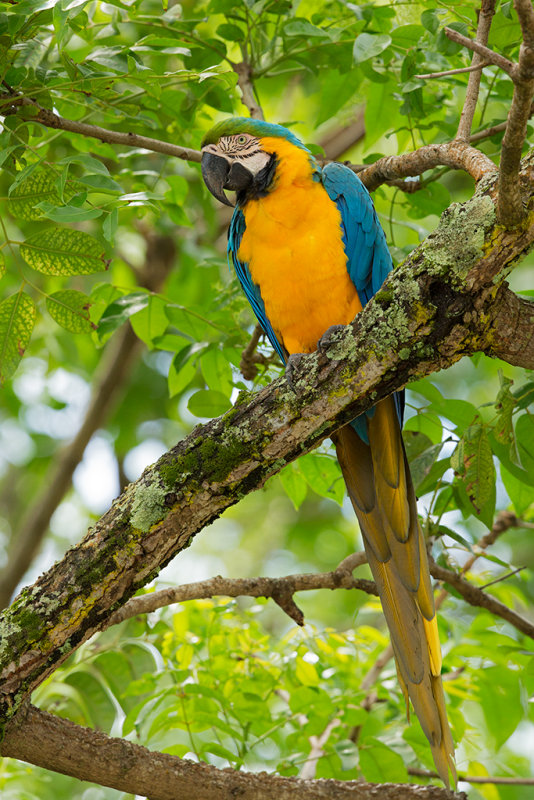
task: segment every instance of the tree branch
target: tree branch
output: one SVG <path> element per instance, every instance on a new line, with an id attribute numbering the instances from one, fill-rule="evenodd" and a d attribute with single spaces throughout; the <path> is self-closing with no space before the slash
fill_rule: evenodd
<path id="1" fill-rule="evenodd" d="M 3 636 L 0 646 L 1 718 L 4 724 L 16 712 L 25 697 L 79 645 L 104 625 L 108 617 L 190 542 L 198 531 L 292 460 L 311 449 L 338 428 L 408 382 L 440 369 L 477 350 L 491 352 L 497 334 L 492 326 L 498 315 L 504 289 L 500 285 L 508 268 L 534 244 L 534 224 L 519 231 L 505 231 L 495 224 L 495 179 L 486 180 L 468 203 L 456 204 L 443 215 L 440 225 L 392 274 L 351 326 L 333 336 L 327 351 L 304 356 L 295 365 L 292 392 L 282 377 L 253 396 L 247 404 L 242 396 L 226 415 L 200 426 L 153 465 L 114 502 L 110 510 L 94 525 L 82 542 L 21 595 L 2 616 Z M 525 160 L 523 173 L 533 189 L 534 154 Z"/>
<path id="2" fill-rule="evenodd" d="M 473 550 L 475 551 L 463 565 L 459 574 L 463 576 L 471 569 L 474 564 L 484 553 L 487 548 L 494 544 L 497 538 L 512 527 L 521 527 L 524 523 L 516 517 L 516 515 L 508 511 L 501 511 L 497 516 L 491 529 L 474 545 Z M 435 600 L 436 609 L 438 610 L 450 593 L 445 589 L 443 589 Z"/>
<path id="3" fill-rule="evenodd" d="M 458 68 L 437 72 L 414 75 L 414 78 L 422 80 L 436 79 L 464 73 L 469 73 L 475 71 L 480 71 L 490 64 L 486 61 L 480 61 L 477 63 L 472 63 L 469 67 Z"/>
<path id="4" fill-rule="evenodd" d="M 465 782 L 473 784 L 484 784 L 507 785 L 517 786 L 526 785 L 534 785 L 534 778 L 495 776 L 480 776 L 458 775 L 458 782 Z M 421 777 L 434 778 L 439 778 L 438 774 L 432 771 L 414 767 L 408 767 L 407 770 L 410 775 Z"/>
<path id="5" fill-rule="evenodd" d="M 514 0 L 514 6 L 519 19 L 523 35 L 523 42 L 520 48 L 519 62 L 512 76 L 514 83 L 514 91 L 505 134 L 503 138 L 499 180 L 499 197 L 497 211 L 499 220 L 508 228 L 520 223 L 525 218 L 519 174 L 522 148 L 526 137 L 527 123 L 530 116 L 532 101 L 534 94 L 534 11 L 531 0 Z"/>
<path id="6" fill-rule="evenodd" d="M 430 559 L 430 570 L 433 577 L 447 583 L 457 590 L 469 604 L 478 607 L 485 608 L 494 614 L 504 619 L 514 626 L 518 630 L 534 640 L 534 624 L 506 606 L 497 599 L 469 583 L 456 572 L 444 568 L 438 565 Z"/>
<path id="7" fill-rule="evenodd" d="M 398 179 L 421 174 L 428 169 L 442 165 L 467 171 L 477 181 L 483 176 L 497 170 L 490 158 L 464 142 L 450 142 L 440 144 L 425 146 L 416 151 L 398 156 L 386 157 L 363 169 L 358 169 L 358 175 L 369 191 L 373 191 L 383 183 L 392 183 L 406 190 L 411 187 L 395 183 Z M 90 124 L 66 119 L 24 97 L 4 95 L 4 115 L 8 112 L 15 113 L 18 107 L 32 107 L 37 113 L 29 119 L 50 128 L 79 134 L 106 142 L 133 147 L 139 147 L 199 164 L 201 158 L 201 152 L 129 132 L 114 131 Z"/>
<path id="8" fill-rule="evenodd" d="M 469 76 L 465 99 L 456 136 L 456 139 L 460 141 L 469 142 L 474 115 L 479 94 L 481 75 L 481 69 L 474 69 Z M 495 6 L 496 0 L 482 0 L 482 5 L 480 10 L 476 37 L 476 41 L 480 44 L 485 46 L 487 43 L 492 20 L 495 12 Z M 488 62 L 478 53 L 474 52 L 472 60 L 472 67 L 477 68 Z"/>
<path id="9" fill-rule="evenodd" d="M 366 554 L 356 553 L 350 557 L 350 563 L 347 558 L 334 571 L 323 573 L 295 574 L 278 578 L 261 577 L 247 578 L 224 578 L 219 576 L 206 580 L 166 589 L 130 599 L 122 608 L 112 614 L 103 627 L 104 629 L 140 614 L 150 613 L 168 605 L 193 599 L 202 599 L 222 595 L 230 597 L 246 596 L 272 598 L 280 605 L 279 597 L 284 596 L 292 596 L 295 592 L 327 588 L 333 590 L 338 588 L 358 589 L 378 597 L 378 592 L 373 581 L 352 578 L 352 570 L 367 562 Z M 303 624 L 302 611 L 296 620 L 293 613 L 288 614 L 299 626 Z M 287 608 L 282 607 L 287 614 Z"/>
<path id="10" fill-rule="evenodd" d="M 238 76 L 238 86 L 241 92 L 242 98 L 242 102 L 247 108 L 251 117 L 260 120 L 264 120 L 263 110 L 257 101 L 255 96 L 254 87 L 252 79 L 252 67 L 247 61 L 233 64 L 233 68 Z"/>
<path id="11" fill-rule="evenodd" d="M 480 55 L 483 59 L 489 63 L 499 67 L 513 78 L 517 68 L 513 62 L 482 44 L 467 37 L 452 28 L 444 27 L 444 32 L 450 40 L 465 47 L 470 50 Z"/>
<path id="12" fill-rule="evenodd" d="M 468 800 L 463 793 L 455 794 L 445 789 L 433 786 L 383 784 L 379 786 L 353 781 L 318 780 L 313 782 L 262 773 L 247 773 L 231 769 L 222 769 L 170 755 L 150 751 L 146 748 L 123 739 L 113 738 L 29 706 L 23 709 L 10 729 L 0 747 L 1 755 L 15 758 L 68 775 L 112 787 L 127 794 L 148 796 L 153 800 L 174 800 L 178 797 L 201 798 L 207 800 L 269 800 L 275 797 L 279 800 L 385 800 Z"/>
<path id="13" fill-rule="evenodd" d="M 400 178 L 419 175 L 429 169 L 442 165 L 465 170 L 477 181 L 486 175 L 492 174 L 497 169 L 493 162 L 485 155 L 465 142 L 454 141 L 445 143 L 426 145 L 415 151 L 398 156 L 387 156 L 358 172 L 358 176 L 366 186 L 370 192 L 374 191 L 380 184 Z"/>

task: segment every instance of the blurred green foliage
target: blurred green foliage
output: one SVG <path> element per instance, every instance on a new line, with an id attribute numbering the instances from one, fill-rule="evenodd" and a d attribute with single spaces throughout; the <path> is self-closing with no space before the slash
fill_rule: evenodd
<path id="1" fill-rule="evenodd" d="M 281 369 L 275 363 L 262 368 L 253 385 L 239 374 L 239 360 L 255 322 L 229 272 L 224 251 L 227 218 L 204 189 L 197 164 L 44 127 L 35 121 L 36 103 L 68 119 L 198 148 L 203 133 L 222 115 L 244 113 L 233 63 L 247 60 L 266 118 L 291 126 L 320 157 L 331 135 L 364 113 L 365 134 L 340 155 L 361 164 L 455 136 L 468 74 L 424 81 L 417 75 L 470 65 L 470 55 L 444 36 L 445 24 L 473 37 L 478 4 L 470 1 L 364 3 L 275 0 L 191 0 L 166 5 L 152 0 L 26 0 L 0 3 L 0 373 L 3 383 L 0 411 L 0 549 L 4 563 L 23 512 L 45 483 L 59 446 L 74 434 L 83 416 L 103 347 L 128 320 L 146 347 L 117 407 L 75 476 L 74 487 L 57 510 L 43 551 L 27 581 L 74 543 L 122 485 L 202 419 L 223 413 L 238 393 L 267 384 Z M 336 720 L 317 765 L 318 777 L 408 781 L 407 765 L 432 768 L 430 752 L 416 720 L 408 724 L 391 662 L 380 676 L 372 711 L 363 711 L 361 683 L 388 642 L 378 602 L 358 592 L 304 592 L 297 598 L 309 624 L 298 631 L 272 603 L 199 601 L 112 629 L 82 648 L 35 693 L 33 702 L 79 722 L 170 752 L 220 765 L 298 774 L 310 754 L 310 739 Z M 499 510 L 509 508 L 528 523 L 534 520 L 534 384 L 526 372 L 479 356 L 410 387 L 405 438 L 427 535 L 433 537 L 435 558 L 457 569 L 472 553 Z M 355 521 L 347 504 L 337 463 L 327 445 L 284 469 L 265 489 L 230 510 L 161 575 L 160 585 L 224 572 L 232 576 L 330 570 L 359 545 Z M 534 661 L 530 643 L 512 627 L 450 595 L 440 615 L 450 721 L 458 744 L 458 767 L 462 774 L 532 774 Z M 440 168 L 424 174 L 420 191 L 408 193 L 383 185 L 373 195 L 396 263 L 436 227 L 440 213 L 452 202 L 467 199 L 473 188 L 469 177 Z M 533 616 L 532 531 L 519 528 L 510 531 L 479 561 L 470 579 L 482 585 L 524 565 L 525 569 L 488 590 L 505 603 Z M 119 794 L 4 759 L 0 771 L 0 790 L 5 799 L 116 798 Z M 494 67 L 483 69 L 475 131 L 505 121 L 512 93 L 511 81 Z M 160 292 L 149 291 L 140 277 L 151 237 L 171 236 L 177 248 L 173 268 Z M 511 2 L 499 3 L 489 45 L 509 58 L 516 58 L 521 35 Z M 521 800 L 524 788 L 472 786 L 470 798 Z M 514 289 L 529 289 L 529 259 L 511 276 Z M 478 145 L 497 160 L 502 133 Z"/>

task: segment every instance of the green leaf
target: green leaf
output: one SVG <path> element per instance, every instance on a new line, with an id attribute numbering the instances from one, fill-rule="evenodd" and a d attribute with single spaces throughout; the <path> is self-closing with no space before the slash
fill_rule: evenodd
<path id="1" fill-rule="evenodd" d="M 492 524 L 495 506 L 495 471 L 490 443 L 486 427 L 480 423 L 475 423 L 467 428 L 451 458 L 451 465 L 461 479 L 467 495 L 477 514 L 490 528 Z"/>
<path id="2" fill-rule="evenodd" d="M 130 318 L 130 322 L 134 331 L 139 338 L 151 349 L 155 348 L 154 340 L 163 335 L 168 327 L 168 319 L 166 315 L 166 301 L 162 298 L 156 295 L 149 295 L 147 304 L 142 308 L 134 313 Z"/>
<path id="3" fill-rule="evenodd" d="M 113 242 L 114 238 L 118 225 L 118 208 L 113 208 L 106 216 L 103 223 L 102 230 L 105 239 L 110 242 Z"/>
<path id="4" fill-rule="evenodd" d="M 35 304 L 30 296 L 20 290 L 19 292 L 10 296 L 0 303 L 0 383 L 4 382 L 13 375 L 30 340 L 36 316 Z"/>
<path id="5" fill-rule="evenodd" d="M 506 445 L 513 446 L 514 442 L 514 435 L 512 419 L 513 412 L 517 404 L 517 400 L 511 392 L 512 381 L 500 374 L 501 387 L 496 399 L 495 405 L 498 415 L 494 427 L 494 434 L 498 441 Z"/>
<path id="6" fill-rule="evenodd" d="M 315 665 L 306 661 L 302 657 L 298 656 L 296 662 L 295 674 L 298 681 L 305 686 L 318 686 L 319 682 L 319 677 Z"/>
<path id="7" fill-rule="evenodd" d="M 438 13 L 437 9 L 428 9 L 423 11 L 421 15 L 421 23 L 430 33 L 435 34 L 439 27 L 439 20 Z"/>
<path id="8" fill-rule="evenodd" d="M 408 781 L 408 775 L 403 759 L 400 755 L 380 741 L 367 736 L 365 741 L 360 748 L 360 767 L 366 780 L 370 782 L 382 783 L 387 782 L 399 783 Z"/>
<path id="9" fill-rule="evenodd" d="M 42 202 L 47 202 L 52 206 L 59 206 L 62 201 L 56 183 L 58 175 L 51 170 L 35 169 L 29 176 L 20 182 L 16 182 L 10 193 L 9 200 L 9 210 L 15 219 L 32 220 L 42 219 L 44 215 L 43 210 L 38 206 Z M 68 192 L 64 191 L 64 199 L 70 199 L 74 193 L 73 188 Z"/>
<path id="10" fill-rule="evenodd" d="M 227 396 L 218 391 L 208 390 L 200 390 L 193 394 L 189 399 L 188 404 L 188 408 L 191 413 L 198 417 L 207 418 L 213 418 L 221 415 L 231 407 L 231 403 Z"/>
<path id="11" fill-rule="evenodd" d="M 228 362 L 219 348 L 211 347 L 202 354 L 200 358 L 200 363 L 201 371 L 209 388 L 220 392 L 229 398 L 233 390 L 232 371 Z"/>
<path id="12" fill-rule="evenodd" d="M 526 510 L 530 508 L 534 501 L 534 495 L 532 486 L 526 484 L 510 472 L 501 464 L 500 467 L 500 474 L 505 488 L 513 504 L 515 512 L 520 517 Z"/>
<path id="13" fill-rule="evenodd" d="M 79 183 L 86 185 L 100 192 L 122 192 L 123 190 L 121 186 L 108 175 L 100 174 L 88 174 L 78 179 Z"/>
<path id="14" fill-rule="evenodd" d="M 147 306 L 149 301 L 149 294 L 143 291 L 139 291 L 116 298 L 104 311 L 98 323 L 98 334 L 101 339 L 110 335 L 131 316 Z"/>
<path id="15" fill-rule="evenodd" d="M 169 368 L 168 379 L 169 396 L 172 397 L 182 392 L 188 386 L 195 376 L 197 371 L 196 361 L 192 361 L 192 357 L 198 350 L 198 345 L 188 345 L 178 352 L 173 359 Z"/>
<path id="16" fill-rule="evenodd" d="M 90 321 L 89 311 L 91 304 L 89 297 L 85 294 L 76 290 L 62 290 L 54 293 L 46 298 L 46 303 L 47 309 L 51 316 L 60 326 L 73 333 L 90 333 L 97 327 Z"/>
<path id="17" fill-rule="evenodd" d="M 301 18 L 294 18 L 285 23 L 284 28 L 284 32 L 289 36 L 320 37 L 325 37 L 329 38 L 328 32 L 312 24 L 308 20 Z"/>
<path id="18" fill-rule="evenodd" d="M 345 494 L 345 489 L 341 474 L 340 468 L 336 460 L 327 456 L 313 453 L 301 457 L 298 463 L 299 467 L 307 482 L 314 491 L 321 496 L 332 499 L 341 505 Z"/>
<path id="19" fill-rule="evenodd" d="M 353 59 L 356 64 L 377 56 L 389 47 L 392 41 L 391 37 L 386 34 L 377 34 L 375 35 L 363 32 L 356 38 L 353 49 Z"/>
<path id="20" fill-rule="evenodd" d="M 105 257 L 103 246 L 96 238 L 84 232 L 67 228 L 60 228 L 54 227 L 37 233 L 29 237 L 20 247 L 20 253 L 22 257 L 30 267 L 44 274 L 58 276 L 91 274 L 107 269 L 109 262 Z"/>
<path id="21" fill-rule="evenodd" d="M 534 478 L 534 418 L 530 413 L 525 413 L 520 416 L 516 422 L 515 431 L 518 451 L 521 463 L 531 478 Z"/>
<path id="22" fill-rule="evenodd" d="M 523 717 L 523 710 L 520 693 L 520 685 L 517 673 L 506 666 L 486 667 L 480 671 L 477 680 L 481 706 L 490 732 L 494 736 L 496 748 L 500 748 L 515 730 Z"/>
<path id="23" fill-rule="evenodd" d="M 227 41 L 233 41 L 237 42 L 244 41 L 246 37 L 246 31 L 234 24 L 228 23 L 223 23 L 217 28 L 216 32 L 218 36 Z"/>
<path id="24" fill-rule="evenodd" d="M 4 254 L 2 250 L 0 250 L 0 280 L 6 273 L 5 258 Z"/>
<path id="25" fill-rule="evenodd" d="M 300 507 L 307 494 L 307 483 L 297 465 L 290 463 L 279 474 L 279 478 L 284 490 L 296 509 Z"/>
<path id="26" fill-rule="evenodd" d="M 45 201 L 38 204 L 37 208 L 42 211 L 44 217 L 60 223 L 69 223 L 83 221 L 98 218 L 103 214 L 103 210 L 98 208 L 84 208 L 72 205 L 57 206 Z"/>

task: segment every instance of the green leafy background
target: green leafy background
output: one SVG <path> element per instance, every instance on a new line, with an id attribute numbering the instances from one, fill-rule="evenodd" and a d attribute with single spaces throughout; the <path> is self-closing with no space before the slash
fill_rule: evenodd
<path id="1" fill-rule="evenodd" d="M 116 411 L 92 442 L 69 493 L 54 516 L 46 543 L 26 583 L 74 544 L 122 486 L 199 421 L 225 412 L 240 390 L 262 387 L 281 371 L 275 362 L 262 367 L 253 385 L 239 374 L 239 360 L 255 322 L 226 265 L 224 235 L 228 219 L 204 189 L 198 164 L 46 128 L 35 121 L 36 107 L 15 103 L 19 94 L 66 118 L 198 148 L 203 133 L 222 115 L 243 113 L 232 63 L 248 57 L 266 118 L 290 125 L 319 156 L 332 134 L 363 117 L 366 134 L 340 155 L 359 164 L 454 137 L 468 76 L 423 81 L 416 75 L 469 65 L 469 55 L 443 34 L 445 24 L 473 37 L 476 2 L 373 3 L 216 0 L 165 5 L 155 1 L 24 0 L 16 4 L 0 2 L 0 101 L 6 103 L 0 136 L 0 440 L 0 557 L 4 560 L 25 508 L 43 485 L 59 448 L 77 431 L 100 360 L 115 332 L 128 322 L 145 346 Z M 310 753 L 310 738 L 337 719 L 317 765 L 316 776 L 377 781 L 423 780 L 407 775 L 407 766 L 433 768 L 429 750 L 417 721 L 407 722 L 392 663 L 382 672 L 371 712 L 363 711 L 361 683 L 389 641 L 377 601 L 358 592 L 306 592 L 296 597 L 308 623 L 298 630 L 272 602 L 197 601 L 121 625 L 84 646 L 34 694 L 36 704 L 77 721 L 168 752 L 220 765 L 297 775 Z M 476 565 L 470 579 L 481 586 L 522 566 L 522 570 L 488 589 L 499 600 L 533 618 L 534 428 L 534 384 L 529 373 L 478 355 L 409 388 L 405 437 L 425 527 L 439 563 L 459 570 L 500 509 L 512 509 L 528 526 L 509 530 Z M 201 535 L 156 581 L 158 587 L 222 573 L 234 577 L 332 569 L 361 543 L 332 450 L 326 445 L 287 468 Z M 450 593 L 440 615 L 448 705 L 462 774 L 532 775 L 534 662 L 531 642 L 507 624 Z M 396 263 L 434 229 L 444 208 L 471 195 L 472 179 L 440 167 L 425 174 L 416 193 L 382 185 L 373 196 Z M 123 795 L 5 759 L 0 768 L 2 798 L 110 800 Z M 512 91 L 511 81 L 493 67 L 484 68 L 474 130 L 483 130 L 506 119 Z M 148 291 L 139 275 L 151 236 L 172 237 L 176 251 L 173 268 L 160 292 Z M 489 44 L 507 57 L 516 58 L 521 34 L 510 2 L 498 4 Z M 470 786 L 470 798 L 521 800 L 525 787 Z M 512 274 L 513 289 L 529 290 L 530 258 Z M 502 133 L 479 144 L 490 157 L 498 158 Z"/>

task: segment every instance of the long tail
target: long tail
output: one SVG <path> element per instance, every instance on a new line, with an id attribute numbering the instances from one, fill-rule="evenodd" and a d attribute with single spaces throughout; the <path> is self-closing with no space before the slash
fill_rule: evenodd
<path id="1" fill-rule="evenodd" d="M 333 436 L 338 457 L 351 500 L 359 521 L 370 566 L 379 591 L 384 613 L 390 632 L 400 681 L 407 704 L 409 697 L 430 745 L 437 770 L 445 785 L 449 788 L 449 770 L 455 785 L 457 779 L 454 761 L 454 746 L 447 718 L 441 675 L 441 652 L 424 538 L 418 520 L 415 495 L 393 398 L 389 397 L 377 404 L 373 417 L 368 420 L 369 446 L 364 442 L 349 424 Z"/>

